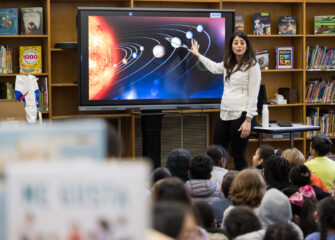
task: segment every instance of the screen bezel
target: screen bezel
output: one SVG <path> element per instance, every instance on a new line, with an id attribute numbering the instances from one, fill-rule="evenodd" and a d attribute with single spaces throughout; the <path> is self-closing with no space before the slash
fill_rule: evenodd
<path id="1" fill-rule="evenodd" d="M 186 16 L 194 17 L 196 15 L 200 17 L 209 17 L 211 13 L 221 13 L 221 16 L 226 18 L 225 24 L 226 34 L 225 45 L 234 31 L 235 19 L 235 10 L 229 9 L 181 9 L 159 8 L 112 8 L 90 7 L 78 7 L 77 23 L 78 37 L 78 87 L 79 91 L 78 98 L 80 111 L 115 110 L 140 109 L 148 110 L 153 109 L 169 109 L 192 108 L 218 108 L 220 105 L 220 98 L 184 98 L 162 99 L 143 99 L 121 100 L 89 100 L 88 95 L 88 16 L 110 16 L 112 12 L 114 16 L 118 15 L 123 16 L 127 13 L 132 12 L 133 14 L 137 14 L 150 13 L 150 16 L 165 16 L 188 17 Z"/>

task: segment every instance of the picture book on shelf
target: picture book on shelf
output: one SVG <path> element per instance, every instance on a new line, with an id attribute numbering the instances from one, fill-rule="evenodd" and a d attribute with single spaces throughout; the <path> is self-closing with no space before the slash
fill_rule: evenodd
<path id="1" fill-rule="evenodd" d="M 268 70 L 269 64 L 269 54 L 267 49 L 257 49 L 256 52 L 256 56 L 255 54 L 256 59 L 259 64 L 261 69 Z"/>
<path id="2" fill-rule="evenodd" d="M 279 34 L 282 35 L 295 35 L 296 33 L 296 17 L 294 16 L 280 16 L 278 20 Z"/>
<path id="3" fill-rule="evenodd" d="M 0 8 L 0 35 L 17 35 L 18 33 L 18 9 L 16 8 Z"/>
<path id="4" fill-rule="evenodd" d="M 286 46 L 284 47 L 276 47 L 276 68 L 279 69 L 293 69 L 294 67 L 293 63 L 294 47 L 292 46 Z"/>
<path id="5" fill-rule="evenodd" d="M 43 33 L 43 8 L 41 7 L 32 7 L 28 8 L 21 8 L 21 34 L 26 35 L 42 35 Z"/>
<path id="6" fill-rule="evenodd" d="M 335 15 L 331 15 L 333 16 L 314 16 L 314 33 L 317 34 L 335 34 Z"/>
<path id="7" fill-rule="evenodd" d="M 244 19 L 243 14 L 236 13 L 235 16 L 235 31 L 242 31 L 243 33 L 244 29 Z"/>
<path id="8" fill-rule="evenodd" d="M 257 35 L 270 35 L 271 33 L 271 32 L 270 13 L 266 12 L 261 12 L 257 13 L 254 13 L 254 34 Z"/>
<path id="9" fill-rule="evenodd" d="M 20 46 L 20 73 L 42 73 L 42 53 L 41 46 Z"/>

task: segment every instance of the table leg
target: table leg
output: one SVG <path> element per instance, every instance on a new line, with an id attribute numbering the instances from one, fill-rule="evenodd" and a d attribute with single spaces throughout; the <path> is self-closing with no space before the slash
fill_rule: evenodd
<path id="1" fill-rule="evenodd" d="M 293 148 L 294 146 L 294 132 L 290 132 L 290 147 Z"/>
<path id="2" fill-rule="evenodd" d="M 262 137 L 263 139 L 262 133 L 259 133 L 259 146 L 263 145 L 262 144 Z"/>

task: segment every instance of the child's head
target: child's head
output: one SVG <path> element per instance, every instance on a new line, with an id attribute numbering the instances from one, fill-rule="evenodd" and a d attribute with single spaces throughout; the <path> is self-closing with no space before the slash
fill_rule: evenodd
<path id="1" fill-rule="evenodd" d="M 213 168 L 213 162 L 211 158 L 205 155 L 198 155 L 193 158 L 192 159 L 190 165 L 190 169 L 189 171 L 191 179 L 210 179 L 211 175 L 211 172 Z"/>
<path id="2" fill-rule="evenodd" d="M 326 240 L 326 236 L 328 231 L 332 230 L 333 232 L 335 229 L 335 197 L 328 197 L 323 199 L 319 202 L 318 213 L 318 220 L 320 227 L 320 239 L 322 240 Z"/>
<path id="3" fill-rule="evenodd" d="M 258 147 L 253 157 L 253 167 L 263 166 L 266 159 L 267 158 L 272 155 L 274 154 L 274 150 L 276 150 L 271 146 L 266 144 L 262 144 L 259 148 Z"/>
<path id="4" fill-rule="evenodd" d="M 234 170 L 229 170 L 225 175 L 223 178 L 221 186 L 221 189 L 225 197 L 228 197 L 229 193 L 229 190 L 234 179 L 239 172 L 240 171 Z"/>
<path id="5" fill-rule="evenodd" d="M 196 201 L 194 204 L 196 210 L 199 214 L 200 222 L 203 228 L 207 229 L 208 228 L 216 227 L 216 222 L 214 214 L 214 211 L 212 207 L 208 202 L 204 201 Z"/>
<path id="6" fill-rule="evenodd" d="M 332 146 L 332 141 L 327 137 L 322 135 L 318 135 L 313 137 L 311 142 L 310 149 L 310 153 L 314 156 L 324 156 L 328 154 L 331 150 Z"/>
<path id="7" fill-rule="evenodd" d="M 171 177 L 173 178 L 168 178 L 160 180 L 154 184 L 151 195 L 153 202 L 164 201 L 176 201 L 181 202 L 185 204 L 191 204 L 191 199 L 187 190 L 182 180 L 176 177 Z"/>
<path id="8" fill-rule="evenodd" d="M 264 194 L 266 189 L 266 185 L 263 178 L 257 169 L 245 169 L 238 173 L 233 181 L 229 191 L 229 197 L 232 201 L 235 206 L 245 205 L 251 207 L 251 208 L 258 207 Z"/>
<path id="9" fill-rule="evenodd" d="M 305 157 L 304 157 L 303 153 L 296 148 L 289 148 L 291 149 L 287 149 L 280 155 L 285 158 L 289 161 L 289 163 L 291 168 L 297 165 L 303 165 L 305 161 Z"/>
<path id="10" fill-rule="evenodd" d="M 187 239 L 194 239 L 198 232 L 198 228 L 196 224 L 196 220 L 193 211 L 190 206 L 185 205 L 181 203 L 175 202 L 158 202 L 154 203 L 152 211 L 152 228 L 173 238 L 178 240 Z"/>
<path id="11" fill-rule="evenodd" d="M 171 173 L 167 168 L 163 167 L 158 167 L 160 168 L 156 168 L 152 173 L 150 177 L 150 183 L 152 187 L 157 181 L 158 181 L 162 179 L 171 177 Z"/>
<path id="12" fill-rule="evenodd" d="M 311 183 L 311 174 L 308 168 L 304 165 L 298 165 L 292 168 L 291 169 L 289 173 L 289 181 L 291 185 L 303 186 L 312 184 Z"/>
<path id="13" fill-rule="evenodd" d="M 191 154 L 187 150 L 181 148 L 172 150 L 167 159 L 167 162 L 166 166 L 170 171 L 172 175 L 179 178 L 185 182 L 188 180 L 188 171 L 190 166 Z"/>
<path id="14" fill-rule="evenodd" d="M 296 228 L 294 228 L 292 224 L 288 223 L 277 223 L 268 227 L 266 231 L 265 235 L 263 239 L 266 240 L 302 240 L 302 238 L 300 237 L 298 232 Z"/>
<path id="15" fill-rule="evenodd" d="M 206 151 L 206 154 L 213 160 L 214 166 L 225 167 L 227 162 L 228 155 L 225 149 L 220 145 L 212 145 L 208 147 Z"/>
<path id="16" fill-rule="evenodd" d="M 251 208 L 244 206 L 239 206 L 234 208 L 228 213 L 228 214 L 224 221 L 224 225 L 225 229 L 230 237 L 233 238 L 237 237 L 237 236 L 256 231 L 261 229 L 262 227 L 260 220 L 258 218 Z"/>
<path id="17" fill-rule="evenodd" d="M 290 168 L 289 167 L 289 162 L 284 158 L 280 156 L 276 155 L 270 155 L 272 156 L 268 157 L 264 165 L 264 176 L 265 180 L 269 186 L 274 187 L 280 190 L 281 190 L 288 186 L 288 177 Z"/>

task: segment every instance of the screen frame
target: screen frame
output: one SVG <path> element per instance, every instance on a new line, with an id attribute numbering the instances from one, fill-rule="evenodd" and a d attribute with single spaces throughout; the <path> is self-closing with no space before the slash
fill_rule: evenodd
<path id="1" fill-rule="evenodd" d="M 88 20 L 88 16 L 110 16 L 110 14 L 105 14 L 110 11 L 123 13 L 124 12 L 149 12 L 153 16 L 160 16 L 161 13 L 177 13 L 178 17 L 183 16 L 182 13 L 188 14 L 191 13 L 205 14 L 216 13 L 221 13 L 226 18 L 225 27 L 227 34 L 225 44 L 229 42 L 229 37 L 233 34 L 235 26 L 235 9 L 190 9 L 168 8 L 121 8 L 83 7 L 78 7 L 77 11 L 78 55 L 78 107 L 79 111 L 94 111 L 117 110 L 126 110 L 130 109 L 139 110 L 176 109 L 181 109 L 194 108 L 198 109 L 207 108 L 219 108 L 221 98 L 186 98 L 158 99 L 146 99 L 126 100 L 96 100 L 92 101 L 88 99 Z M 116 102 L 112 105 L 111 101 Z"/>

